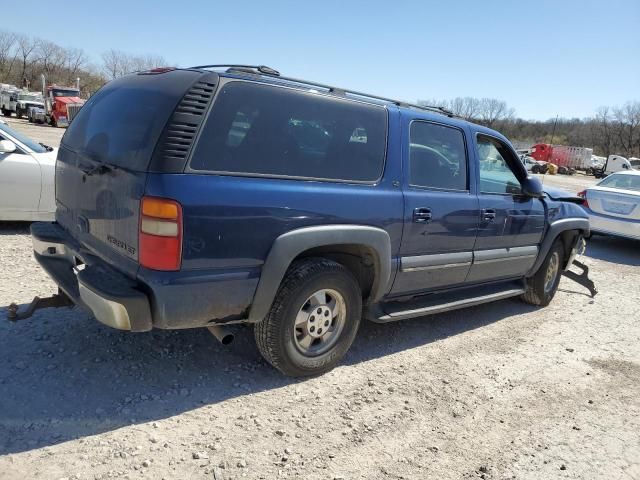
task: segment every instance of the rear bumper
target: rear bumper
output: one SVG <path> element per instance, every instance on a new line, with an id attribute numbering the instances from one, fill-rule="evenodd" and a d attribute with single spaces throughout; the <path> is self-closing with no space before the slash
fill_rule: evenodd
<path id="1" fill-rule="evenodd" d="M 603 215 L 596 213 L 591 210 L 587 210 L 592 233 L 602 233 L 633 239 L 640 239 L 640 221 L 628 220 L 622 218 Z"/>
<path id="2" fill-rule="evenodd" d="M 116 271 L 96 257 L 85 251 L 56 223 L 34 223 L 31 228 L 35 258 L 63 292 L 77 304 L 91 312 L 97 320 L 113 328 L 134 331 L 148 331 L 153 327 L 149 297 L 139 289 L 135 281 Z"/>

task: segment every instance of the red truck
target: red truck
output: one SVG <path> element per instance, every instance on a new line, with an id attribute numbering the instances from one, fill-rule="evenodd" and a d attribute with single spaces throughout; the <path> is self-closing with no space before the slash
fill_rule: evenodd
<path id="1" fill-rule="evenodd" d="M 84 103 L 84 101 L 79 97 L 80 93 L 79 89 L 74 87 L 64 87 L 53 84 L 45 87 L 43 92 L 45 112 L 45 121 L 55 127 L 67 127 Z"/>
<path id="2" fill-rule="evenodd" d="M 554 164 L 559 167 L 559 173 L 572 173 L 576 170 L 581 170 L 588 171 L 592 166 L 592 159 L 593 149 L 587 148 L 560 145 L 540 144 L 536 144 L 531 147 L 529 155 L 538 161 L 542 161 Z"/>

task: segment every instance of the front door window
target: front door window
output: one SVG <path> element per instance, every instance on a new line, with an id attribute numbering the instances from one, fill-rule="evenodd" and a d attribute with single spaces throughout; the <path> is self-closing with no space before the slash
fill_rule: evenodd
<path id="1" fill-rule="evenodd" d="M 505 146 L 497 140 L 490 137 L 479 135 L 477 139 L 477 148 L 480 170 L 480 189 L 481 193 L 495 194 L 521 194 L 521 187 L 519 181 L 509 166 L 507 159 L 509 154 Z"/>

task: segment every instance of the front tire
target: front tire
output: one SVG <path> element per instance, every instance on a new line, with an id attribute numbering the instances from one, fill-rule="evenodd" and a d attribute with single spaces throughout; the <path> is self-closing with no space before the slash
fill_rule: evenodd
<path id="1" fill-rule="evenodd" d="M 362 294 L 358 283 L 350 271 L 337 262 L 322 258 L 309 258 L 295 262 L 289 269 L 279 289 L 271 309 L 266 318 L 256 325 L 254 332 L 257 345 L 264 358 L 273 366 L 288 376 L 310 376 L 327 372 L 337 365 L 350 347 L 357 333 L 362 313 Z"/>
<path id="2" fill-rule="evenodd" d="M 552 300 L 556 294 L 561 277 L 564 257 L 564 248 L 561 240 L 557 239 L 552 246 L 547 256 L 538 270 L 534 275 L 526 280 L 526 291 L 520 298 L 526 303 L 538 306 L 547 306 Z"/>

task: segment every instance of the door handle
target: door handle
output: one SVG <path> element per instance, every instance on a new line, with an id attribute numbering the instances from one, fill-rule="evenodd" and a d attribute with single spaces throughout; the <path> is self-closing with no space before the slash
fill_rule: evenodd
<path id="1" fill-rule="evenodd" d="M 493 209 L 483 209 L 481 214 L 482 216 L 483 221 L 491 222 L 492 221 L 496 218 L 496 211 Z"/>
<path id="2" fill-rule="evenodd" d="M 415 208 L 413 212 L 413 221 L 416 223 L 430 223 L 432 220 L 432 214 L 430 208 L 419 207 L 421 208 Z"/>

